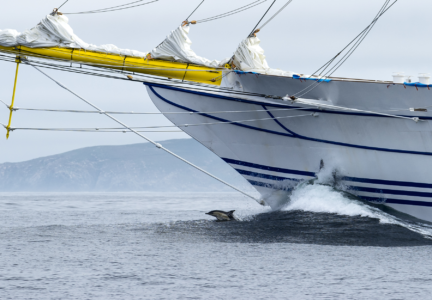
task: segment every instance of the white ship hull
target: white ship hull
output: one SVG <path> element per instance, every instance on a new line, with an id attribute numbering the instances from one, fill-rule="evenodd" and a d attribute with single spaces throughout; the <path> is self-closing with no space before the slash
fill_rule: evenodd
<path id="1" fill-rule="evenodd" d="M 383 203 L 400 211 L 432 222 L 432 117 L 426 112 L 420 113 L 406 111 L 402 114 L 412 117 L 418 116 L 425 121 L 416 122 L 412 120 L 387 117 L 374 114 L 321 110 L 307 106 L 308 110 L 280 110 L 303 106 L 279 100 L 245 96 L 230 96 L 190 89 L 151 84 L 147 84 L 148 93 L 160 111 L 169 112 L 254 111 L 237 113 L 166 114 L 167 118 L 227 162 L 254 186 L 270 206 L 277 207 L 286 199 L 286 193 L 301 181 L 314 179 L 324 164 L 326 170 L 335 170 L 339 184 L 343 184 L 347 191 L 365 200 Z M 370 89 L 363 92 L 369 97 L 363 97 L 357 93 L 351 98 L 332 82 L 320 85 L 317 95 L 325 95 L 327 87 L 334 94 L 332 99 L 319 99 L 334 104 L 385 112 L 398 107 L 423 107 L 427 105 L 428 88 L 418 91 L 418 88 L 399 85 L 389 87 L 385 84 L 369 85 Z M 182 124 L 229 122 L 251 120 L 256 121 L 183 127 Z M 385 99 L 378 99 L 375 94 L 389 91 Z M 414 91 L 418 93 L 415 99 L 407 99 Z M 243 79 L 242 88 L 248 83 Z M 354 83 L 362 90 L 361 83 Z M 406 92 L 404 97 L 396 96 Z M 412 101 L 418 101 L 414 106 Z M 273 85 L 272 91 L 277 90 Z"/>

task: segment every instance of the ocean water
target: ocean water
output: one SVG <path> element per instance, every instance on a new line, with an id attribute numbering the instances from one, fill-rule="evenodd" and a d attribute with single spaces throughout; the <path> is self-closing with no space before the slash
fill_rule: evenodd
<path id="1" fill-rule="evenodd" d="M 0 299 L 258 299 L 432 299 L 432 226 L 380 206 L 370 205 L 326 185 L 305 184 L 298 187 L 281 210 L 271 211 L 236 193 L 194 193 L 174 194 L 152 193 L 0 194 Z M 236 210 L 237 222 L 216 222 L 204 213 L 214 209 Z"/>

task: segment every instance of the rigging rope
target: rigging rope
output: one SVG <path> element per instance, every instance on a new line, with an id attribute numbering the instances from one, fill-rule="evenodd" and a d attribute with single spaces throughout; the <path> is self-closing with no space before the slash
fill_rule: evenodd
<path id="1" fill-rule="evenodd" d="M 206 0 L 203 0 L 195 9 L 185 20 L 188 21 L 189 19 L 198 9 L 204 2 Z"/>
<path id="2" fill-rule="evenodd" d="M 340 60 L 336 65 L 329 70 L 330 74 L 332 74 L 340 68 L 347 59 L 351 56 L 364 40 L 371 31 L 376 24 L 378 20 L 379 17 L 384 10 L 387 6 L 390 1 L 391 0 L 386 0 L 385 3 L 382 8 L 379 12 L 375 17 L 368 29 L 361 35 L 357 41 L 353 46 Z M 323 73 L 321 72 L 320 76 Z"/>
<path id="3" fill-rule="evenodd" d="M 65 132 L 76 132 L 95 133 L 134 133 L 131 131 L 127 130 L 100 130 L 96 129 L 92 130 L 82 129 L 70 129 L 42 128 L 12 128 L 14 129 L 10 129 L 10 131 L 20 130 L 25 131 L 44 131 Z M 184 131 L 176 130 L 178 131 L 170 130 L 166 131 L 146 130 L 136 130 L 137 132 L 156 133 L 185 133 Z M 3 124 L 0 123 L 2 126 Z"/>
<path id="4" fill-rule="evenodd" d="M 109 12 L 126 9 L 137 7 L 149 4 L 160 0 L 157 0 L 149 2 L 131 6 L 133 4 L 145 1 L 146 0 L 137 0 L 139 1 L 134 1 L 126 4 L 110 7 L 102 9 L 98 9 L 89 11 L 78 12 L 72 13 L 62 13 L 66 15 L 79 14 L 89 14 Z M 197 19 L 197 23 L 202 23 L 212 21 L 223 18 L 245 11 L 261 4 L 269 0 L 258 0 L 251 3 L 233 10 L 217 15 L 198 20 Z M 205 1 L 203 0 L 199 6 L 189 15 L 187 19 L 189 19 L 192 15 L 201 5 Z M 68 0 L 58 8 L 59 9 L 70 0 Z"/>
<path id="5" fill-rule="evenodd" d="M 162 144 L 157 143 L 136 131 L 124 123 L 115 118 L 111 115 L 105 112 L 98 107 L 82 97 L 75 93 L 59 82 L 54 79 L 32 64 L 28 60 L 23 62 L 33 67 L 48 78 L 64 89 L 68 91 L 84 102 L 100 112 L 100 113 L 105 115 L 125 128 L 133 132 L 137 135 L 156 146 L 158 148 L 163 150 L 173 156 L 202 172 L 224 184 L 239 192 L 248 197 L 253 199 L 262 205 L 264 203 L 262 201 L 232 185 L 208 172 L 192 163 L 167 149 L 161 145 Z"/>
<path id="6" fill-rule="evenodd" d="M 212 21 L 230 16 L 247 10 L 259 5 L 263 4 L 265 2 L 269 0 L 258 0 L 251 3 L 233 10 L 229 11 L 228 12 L 203 19 L 197 20 L 197 23 L 202 23 Z"/>
<path id="7" fill-rule="evenodd" d="M 226 122 L 203 123 L 191 124 L 186 124 L 174 126 L 158 126 L 136 127 L 130 127 L 130 131 L 125 131 L 124 128 L 29 128 L 11 127 L 9 131 L 22 130 L 50 131 L 66 131 L 89 132 L 120 132 L 120 133 L 137 131 L 138 132 L 151 132 L 155 133 L 162 132 L 168 132 L 187 133 L 183 131 L 172 131 L 140 130 L 138 129 L 147 129 L 170 128 L 179 128 L 184 127 L 203 126 L 213 125 L 228 124 L 238 124 L 255 121 L 266 120 L 271 120 L 289 118 L 306 117 L 310 116 L 314 116 L 314 114 L 306 114 L 308 115 L 289 116 L 283 117 L 267 118 L 251 120 L 230 121 Z"/>
<path id="8" fill-rule="evenodd" d="M 248 36 L 248 37 L 252 36 L 255 32 L 256 29 L 267 14 L 275 3 L 277 1 L 275 0 L 274 0 L 270 6 L 259 21 L 251 32 Z"/>
<path id="9" fill-rule="evenodd" d="M 238 92 L 230 90 L 222 90 L 219 88 L 211 87 L 204 85 L 196 83 L 184 83 L 180 81 L 176 82 L 171 81 L 158 78 L 151 78 L 157 81 L 143 80 L 135 80 L 138 82 L 161 83 L 161 82 L 165 85 L 170 87 L 187 86 L 182 88 L 192 88 L 188 86 L 193 86 L 193 89 L 193 90 L 197 91 L 225 93 L 237 95 L 241 95 L 251 97 L 269 98 L 269 96 L 264 94 L 260 94 L 243 92 Z M 341 110 L 349 110 L 380 115 L 382 113 L 371 111 L 358 110 L 345 107 L 327 106 L 326 109 Z M 129 79 L 121 78 L 114 76 L 105 75 L 96 73 L 86 72 L 85 73 L 79 72 L 75 72 L 73 73 L 84 74 L 114 79 L 117 79 L 130 81 Z M 73 72 L 73 71 L 46 66 L 42 64 L 42 67 L 49 69 L 64 71 Z M 319 107 L 320 105 L 316 103 L 302 103 L 314 107 L 312 106 Z M 403 117 L 396 115 L 385 115 L 389 117 L 399 118 L 403 119 Z M 417 118 L 411 118 L 407 117 L 406 119 L 410 119 L 416 121 L 420 120 Z M 277 99 L 283 99 L 280 97 L 273 97 Z M 301 108 L 295 108 L 298 110 L 304 110 Z M 171 82 L 167 85 L 166 81 Z M 284 100 L 290 100 L 289 98 Z M 320 106 L 324 107 L 323 105 Z"/>
<path id="10" fill-rule="evenodd" d="M 290 0 L 278 11 L 267 21 L 261 26 L 258 28 L 261 30 L 270 22 L 279 14 L 294 0 Z"/>
<path id="11" fill-rule="evenodd" d="M 63 4 L 58 7 L 60 8 L 57 8 L 57 11 L 66 4 L 69 0 L 66 0 Z"/>
<path id="12" fill-rule="evenodd" d="M 184 85 L 199 86 L 201 91 L 217 91 L 230 94 L 251 96 L 270 97 L 267 95 L 263 94 L 239 91 L 236 91 L 231 88 L 219 87 L 193 82 L 183 82 L 179 80 L 167 79 L 163 79 L 150 75 L 136 74 L 132 72 L 128 72 L 117 70 L 107 70 L 102 68 L 105 64 L 100 64 L 95 67 L 97 69 L 78 67 L 74 67 L 69 65 L 61 65 L 38 61 L 32 63 L 34 63 L 41 67 L 45 68 L 73 73 L 82 74 L 101 77 L 115 79 L 131 81 L 131 80 L 124 77 L 129 74 L 138 77 L 149 78 L 157 81 L 157 82 L 166 84 L 169 86 L 176 86 L 171 83 Z M 15 57 L 0 55 L 0 60 L 15 63 Z M 117 74 L 121 74 L 121 77 L 102 74 L 100 73 Z M 63 60 L 57 59 L 56 61 L 71 63 L 71 60 Z M 137 80 L 133 79 L 133 81 L 142 82 L 152 82 L 148 80 Z M 283 97 L 274 96 L 275 99 L 280 99 Z M 75 62 L 75 64 L 80 64 L 80 62 Z M 43 55 L 39 57 L 43 59 Z M 92 67 L 94 66 L 90 65 L 88 66 Z"/>
<path id="13" fill-rule="evenodd" d="M 160 68 L 150 67 L 146 67 L 128 64 L 127 67 L 132 69 L 141 70 L 168 71 L 203 72 L 212 72 L 216 70 L 226 70 L 226 67 L 207 67 L 208 69 L 197 70 L 193 69 L 172 68 L 158 67 Z M 117 68 L 120 66 L 117 64 L 111 64 L 91 62 L 82 61 L 75 59 L 73 60 L 69 59 L 65 59 L 50 57 L 49 61 L 57 61 L 61 62 L 92 66 L 92 67 L 111 68 Z M 37 58 L 47 59 L 46 56 L 32 52 L 31 56 Z M 1 52 L 10 54 L 16 56 L 16 52 L 12 51 L 4 50 L 0 50 Z M 109 53 L 102 53 L 106 55 L 112 55 Z M 120 55 L 118 56 L 125 57 L 129 56 Z M 9 57 L 4 55 L 0 55 L 0 56 L 5 57 Z M 120 73 L 124 73 L 126 71 L 120 71 Z M 55 50 L 51 50 L 55 52 L 60 52 Z M 78 55 L 79 57 L 79 52 Z M 141 58 L 143 57 L 138 57 Z"/>
<path id="14" fill-rule="evenodd" d="M 343 49 L 334 57 L 311 75 L 309 78 L 312 78 L 318 71 L 322 70 L 319 76 L 319 80 L 311 84 L 302 90 L 290 96 L 293 97 L 302 97 L 313 90 L 324 82 L 324 78 L 328 78 L 332 75 L 339 69 L 361 44 L 373 28 L 377 22 L 398 0 L 396 0 L 390 5 L 388 5 L 390 0 L 385 0 L 385 2 L 372 22 Z M 338 62 L 325 73 L 323 74 L 324 71 L 331 66 L 338 56 L 348 49 L 351 44 L 352 46 Z"/>
<path id="15" fill-rule="evenodd" d="M 193 90 L 198 91 L 210 92 L 225 93 L 232 95 L 236 95 L 252 97 L 267 98 L 279 99 L 282 100 L 282 98 L 277 96 L 271 96 L 263 94 L 235 91 L 225 88 L 215 87 L 197 83 L 190 82 L 184 83 L 181 81 L 174 81 L 166 79 L 155 78 L 150 76 L 143 76 L 143 77 L 152 79 L 154 80 L 133 80 L 137 82 L 161 83 L 167 86 L 172 87 L 176 87 L 183 86 L 183 88 L 193 88 Z M 80 68 L 77 70 L 70 70 L 70 67 L 53 66 L 49 64 L 38 63 L 41 67 L 54 70 L 65 71 L 75 73 L 114 79 L 124 80 L 131 81 L 123 77 L 102 74 L 85 71 L 85 72 L 78 71 Z M 351 110 L 351 108 L 343 107 L 338 107 L 334 106 L 333 107 L 328 106 L 327 109 L 341 110 L 342 109 L 347 110 Z M 5 61 L 11 62 L 15 62 L 15 58 L 4 56 L 8 59 L 2 59 Z M 356 111 L 375 114 L 382 114 L 377 112 L 360 110 L 356 110 Z M 400 118 L 402 116 L 392 115 L 386 115 L 390 117 Z M 308 105 L 318 107 L 319 105 L 315 103 L 312 104 L 308 103 Z M 417 122 L 419 120 L 416 118 L 406 118 L 413 120 Z M 103 71 L 107 72 L 107 70 L 98 70 L 99 71 Z M 299 110 L 302 110 L 302 108 L 295 108 Z M 113 71 L 108 71 L 112 73 L 114 73 Z M 289 98 L 284 100 L 290 100 Z"/>
<path id="16" fill-rule="evenodd" d="M 175 81 L 149 76 L 141 76 L 147 79 L 137 80 L 134 79 L 134 82 L 150 83 L 163 84 L 169 87 L 180 87 L 188 89 L 193 87 L 193 90 L 198 91 L 214 93 L 226 93 L 230 95 L 253 97 L 278 99 L 282 100 L 282 97 L 274 96 L 269 96 L 264 94 L 236 91 L 226 88 L 216 87 L 198 83 L 190 82 L 184 83 L 181 81 Z M 85 72 L 81 71 L 81 68 L 77 68 L 77 70 L 71 70 L 69 66 L 60 68 L 62 67 L 53 66 L 48 64 L 40 63 L 36 63 L 41 67 L 49 69 L 87 75 L 120 80 L 124 80 L 131 81 L 125 78 L 123 73 L 121 77 L 108 75 L 86 71 Z M 4 56 L 8 59 L 0 59 L 9 62 L 15 63 L 15 58 Z M 114 71 L 102 70 L 98 69 L 98 71 L 102 71 L 111 73 L 115 73 Z M 304 108 L 295 108 L 298 110 L 307 110 Z M 370 112 L 373 113 L 379 113 L 375 112 Z M 394 117 L 399 117 L 395 115 Z"/>
<path id="17" fill-rule="evenodd" d="M 365 113 L 384 116 L 394 118 L 409 120 L 417 122 L 420 121 L 425 121 L 423 120 L 422 120 L 417 117 L 408 117 L 389 114 L 372 111 L 363 110 L 359 109 L 345 107 L 332 105 L 327 104 L 323 103 L 309 102 L 311 101 L 300 99 L 298 99 L 294 101 L 296 102 L 305 105 L 333 110 L 340 111 L 349 111 Z"/>
<path id="18" fill-rule="evenodd" d="M 73 13 L 63 13 L 64 15 L 83 14 L 87 14 L 102 13 L 115 11 L 128 9 L 137 7 L 142 6 L 156 2 L 160 1 L 158 0 L 156 0 L 140 4 L 131 6 L 129 5 L 133 4 L 145 1 L 146 0 L 139 0 L 137 1 L 136 1 L 121 5 L 107 8 L 94 10 L 90 11 L 77 12 Z"/>
<path id="19" fill-rule="evenodd" d="M 186 114 L 190 115 L 197 114 L 214 114 L 237 113 L 261 112 L 289 111 L 298 110 L 308 110 L 310 109 L 296 108 L 288 108 L 286 109 L 279 109 L 257 110 L 253 110 L 231 111 L 225 111 L 203 112 L 202 111 L 196 112 L 132 112 L 105 111 L 108 113 L 113 114 L 136 115 L 157 115 L 180 114 Z M 35 111 L 52 112 L 73 113 L 96 114 L 100 114 L 100 112 L 96 111 L 71 110 L 65 110 L 43 109 L 27 108 L 13 107 L 13 111 L 23 110 L 28 111 Z M 9 109 L 10 107 L 8 104 L 1 100 L 0 101 Z"/>
<path id="20" fill-rule="evenodd" d="M 324 70 L 319 74 L 322 74 L 325 70 L 327 68 L 323 68 L 326 67 L 331 62 L 333 61 L 343 52 L 353 43 L 361 38 L 369 29 L 390 7 L 394 5 L 397 0 L 389 7 L 384 11 L 382 11 L 382 8 L 387 4 L 389 0 L 386 0 L 385 3 L 377 15 L 372 22 L 349 43 L 335 56 L 328 62 L 325 64 L 323 66 L 313 73 L 313 75 L 317 73 L 322 69 Z"/>
<path id="21" fill-rule="evenodd" d="M 128 129 L 147 129 L 170 128 L 175 128 L 205 126 L 214 125 L 235 124 L 239 124 L 258 121 L 264 121 L 284 119 L 303 117 L 313 116 L 316 114 L 314 113 L 310 114 L 300 115 L 293 116 L 273 117 L 255 119 L 243 120 L 230 121 L 214 122 L 201 123 L 189 124 L 169 125 L 159 126 L 150 126 L 128 127 Z M 124 130 L 124 128 L 79 128 L 81 129 L 75 128 L 78 130 Z M 63 128 L 51 128 L 54 129 L 65 129 Z M 205 117 L 207 116 L 202 116 Z"/>

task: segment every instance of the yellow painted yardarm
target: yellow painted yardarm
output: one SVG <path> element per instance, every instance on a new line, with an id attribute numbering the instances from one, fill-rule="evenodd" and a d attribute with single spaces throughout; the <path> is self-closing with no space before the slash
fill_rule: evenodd
<path id="1" fill-rule="evenodd" d="M 59 48 L 30 48 L 22 46 L 12 47 L 4 47 L 0 46 L 0 51 L 10 53 L 47 59 L 66 61 L 98 67 L 132 72 L 182 80 L 202 83 L 220 86 L 222 79 L 222 70 L 208 67 L 184 63 L 159 60 L 148 57 L 143 58 L 103 53 L 81 49 Z"/>

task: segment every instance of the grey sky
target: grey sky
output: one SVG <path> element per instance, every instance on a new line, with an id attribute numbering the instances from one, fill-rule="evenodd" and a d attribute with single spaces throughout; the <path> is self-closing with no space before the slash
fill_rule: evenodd
<path id="1" fill-rule="evenodd" d="M 384 2 L 379 0 L 294 0 L 292 4 L 259 34 L 269 63 L 271 67 L 302 73 L 312 73 L 335 54 L 363 29 L 368 25 Z M 428 36 L 431 22 L 432 1 L 420 0 L 400 0 L 397 4 L 381 19 L 365 42 L 342 68 L 334 75 L 349 77 L 391 80 L 392 71 L 403 71 L 416 79 L 419 72 L 432 72 L 431 42 Z M 157 3 L 134 9 L 108 13 L 88 15 L 69 15 L 70 24 L 78 36 L 88 43 L 97 44 L 114 44 L 119 47 L 147 51 L 160 43 L 171 30 L 175 29 L 201 0 L 162 0 Z M 0 162 L 14 162 L 58 153 L 86 146 L 125 144 L 143 142 L 133 134 L 102 133 L 65 133 L 16 131 L 7 142 L 4 131 L 0 131 Z M 157 111 L 148 97 L 144 86 L 140 84 L 53 71 L 47 71 L 53 76 L 105 110 Z M 195 53 L 210 59 L 220 59 L 231 56 L 238 44 L 251 30 L 271 1 L 235 16 L 193 26 L 190 35 Z M 29 67 L 21 66 L 15 106 L 45 108 L 90 109 L 78 100 Z M 12 126 L 21 127 L 118 127 L 104 116 L 90 115 L 29 112 L 15 112 Z M 0 28 L 23 31 L 34 26 L 49 12 L 64 1 L 38 1 L 22 0 L 3 4 L 0 14 Z M 191 19 L 206 18 L 252 2 L 252 0 L 207 0 Z M 71 12 L 102 8 L 126 3 L 132 0 L 112 0 L 98 1 L 70 0 L 60 11 Z M 10 103 L 13 84 L 15 64 L 0 62 L 0 99 Z M 133 126 L 168 125 L 168 121 L 162 116 L 120 116 L 121 120 Z M 186 134 L 170 133 L 147 134 L 157 140 L 176 138 L 186 138 Z M 8 113 L 5 107 L 0 106 L 0 122 L 7 123 Z M 273 12 L 287 1 L 278 0 Z"/>

